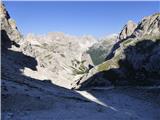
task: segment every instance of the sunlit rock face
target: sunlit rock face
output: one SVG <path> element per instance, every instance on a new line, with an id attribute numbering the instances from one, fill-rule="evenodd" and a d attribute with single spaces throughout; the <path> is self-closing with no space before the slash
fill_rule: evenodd
<path id="1" fill-rule="evenodd" d="M 139 23 L 136 29 L 133 33 L 132 36 L 135 37 L 151 36 L 159 36 L 160 34 L 160 13 L 156 13 L 150 16 L 145 17 L 141 20 L 143 21 Z"/>
<path id="2" fill-rule="evenodd" d="M 119 38 L 120 40 L 125 39 L 131 35 L 134 31 L 137 26 L 137 24 L 130 20 L 129 20 L 127 24 L 124 26 L 119 35 Z"/>
<path id="3" fill-rule="evenodd" d="M 134 32 L 127 37 L 122 37 L 123 39 L 117 42 L 113 47 L 112 51 L 110 52 L 109 57 L 107 56 L 107 60 L 104 62 L 96 66 L 91 70 L 89 72 L 86 76 L 80 79 L 76 82 L 76 86 L 74 83 L 73 87 L 78 89 L 87 87 L 95 83 L 97 83 L 92 86 L 96 86 L 98 85 L 103 86 L 107 86 L 109 81 L 112 85 L 143 85 L 141 86 L 148 85 L 160 85 L 160 80 L 159 82 L 160 75 L 160 71 L 159 73 L 160 67 L 160 18 L 160 14 L 158 13 L 157 13 L 150 16 L 143 18 L 142 20 L 132 32 Z M 122 35 L 122 33 L 119 34 Z M 100 76 L 102 77 L 97 77 Z"/>
<path id="4" fill-rule="evenodd" d="M 77 77 L 77 76 L 81 76 L 88 68 L 89 70 L 89 65 L 93 66 L 92 59 L 91 59 L 89 54 L 86 53 L 89 47 L 93 45 L 96 41 L 95 37 L 89 36 L 84 36 L 80 37 L 68 35 L 61 32 L 54 32 L 44 35 L 39 35 L 29 34 L 24 38 L 24 42 L 22 43 L 21 44 L 21 48 L 23 52 L 27 55 L 30 55 L 36 58 L 38 62 L 38 71 L 46 71 L 43 73 L 49 73 L 45 75 L 42 76 L 46 76 L 49 79 L 53 80 L 54 83 L 60 85 L 66 86 L 68 87 L 73 80 L 78 78 Z M 82 69 L 78 67 L 83 66 L 83 69 Z M 79 71 L 75 75 L 76 72 L 74 71 Z"/>
<path id="5" fill-rule="evenodd" d="M 7 34 L 11 40 L 17 42 L 18 43 L 22 38 L 22 37 L 16 26 L 16 22 L 11 18 L 10 17 L 8 13 L 8 12 L 4 6 L 2 2 L 0 4 L 0 12 L 1 26 L 1 32 L 3 30 L 7 32 Z"/>

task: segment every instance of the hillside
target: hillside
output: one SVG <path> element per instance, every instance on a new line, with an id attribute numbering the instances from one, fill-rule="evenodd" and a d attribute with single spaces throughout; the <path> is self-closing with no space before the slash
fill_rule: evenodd
<path id="1" fill-rule="evenodd" d="M 160 76 L 159 72 L 160 68 L 160 54 L 160 35 L 160 14 L 158 13 L 144 18 L 142 20 L 133 31 L 132 35 L 131 33 L 127 38 L 121 40 L 121 39 L 113 46 L 111 52 L 106 57 L 106 61 L 96 66 L 92 69 L 86 74 L 81 79 L 77 80 L 77 83 L 73 83 L 73 87 L 76 88 L 82 88 L 94 86 L 101 86 L 120 85 L 125 86 L 123 85 L 144 86 L 149 86 L 156 85 L 156 86 L 160 85 L 160 81 L 159 80 Z M 130 28 L 126 28 L 127 24 L 123 29 L 128 29 Z M 122 32 L 121 31 L 120 36 L 122 36 Z"/>
<path id="2" fill-rule="evenodd" d="M 1 107 L 1 116 L 2 120 L 108 120 L 159 120 L 160 118 L 159 111 L 160 113 L 160 91 L 159 87 L 160 83 L 159 79 L 160 77 L 160 36 L 160 14 L 156 14 L 144 18 L 131 33 L 128 33 L 120 32 L 122 38 L 124 33 L 125 39 L 116 39 L 120 36 L 104 37 L 104 40 L 98 41 L 92 36 L 83 36 L 79 37 L 59 32 L 52 32 L 45 35 L 39 35 L 29 34 L 26 36 L 22 36 L 18 29 L 14 20 L 10 16 L 3 3 L 1 1 L 0 8 L 1 30 Z M 123 29 L 130 29 L 127 25 Z M 94 66 L 96 60 L 96 65 Z"/>

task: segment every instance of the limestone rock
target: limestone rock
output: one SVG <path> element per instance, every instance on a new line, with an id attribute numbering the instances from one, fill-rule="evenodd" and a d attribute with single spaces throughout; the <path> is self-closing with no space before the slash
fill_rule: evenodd
<path id="1" fill-rule="evenodd" d="M 4 6 L 2 2 L 0 4 L 0 12 L 1 26 L 1 32 L 3 30 L 7 32 L 8 35 L 11 40 L 17 43 L 21 40 L 22 40 L 22 37 L 16 26 L 16 24 L 14 20 L 10 18 L 9 14 L 8 13 L 8 12 Z"/>
<path id="2" fill-rule="evenodd" d="M 125 39 L 131 35 L 134 31 L 137 26 L 137 24 L 130 20 L 128 22 L 123 28 L 119 35 L 119 38 L 120 40 Z"/>
<path id="3" fill-rule="evenodd" d="M 122 37 L 123 41 L 119 41 L 112 47 L 114 48 L 111 52 L 112 54 L 110 58 L 109 58 L 104 62 L 94 67 L 93 69 L 96 69 L 97 72 L 94 72 L 94 74 L 92 74 L 92 70 L 88 72 L 89 77 L 84 77 L 80 79 L 77 86 L 83 86 L 82 88 L 89 87 L 93 83 L 100 83 L 105 79 L 107 83 L 110 81 L 112 85 L 143 85 L 141 86 L 148 85 L 160 85 L 160 80 L 159 82 L 160 75 L 160 71 L 159 73 L 160 67 L 160 36 L 159 32 L 160 26 L 160 14 L 156 14 L 146 17 L 140 22 L 137 27 L 131 35 L 126 38 L 126 36 Z M 95 79 L 100 75 L 99 79 Z M 77 88 L 81 89 L 81 87 Z"/>
<path id="4" fill-rule="evenodd" d="M 92 61 L 90 57 L 86 52 L 86 51 L 90 46 L 96 42 L 96 39 L 90 36 L 85 36 L 79 37 L 73 36 L 58 32 L 53 32 L 55 33 L 49 33 L 46 35 L 41 36 L 37 36 L 32 34 L 30 34 L 25 38 L 23 44 L 22 42 L 21 47 L 22 50 L 26 55 L 30 55 L 36 58 L 38 62 L 38 71 L 42 71 L 42 69 L 47 69 L 45 70 L 49 73 L 51 72 L 52 74 L 48 74 L 44 75 L 49 79 L 54 81 L 52 82 L 59 85 L 63 85 L 65 87 L 69 87 L 71 82 L 76 78 L 74 77 L 80 74 L 81 73 L 82 74 L 89 69 L 89 65 L 93 65 Z M 84 70 L 80 70 L 83 65 Z M 72 63 L 76 61 L 76 64 Z"/>
<path id="5" fill-rule="evenodd" d="M 160 13 L 156 13 L 150 16 L 144 17 L 141 22 L 140 22 L 135 30 L 132 35 L 134 37 L 150 36 L 152 36 L 150 35 L 159 36 L 160 34 Z"/>

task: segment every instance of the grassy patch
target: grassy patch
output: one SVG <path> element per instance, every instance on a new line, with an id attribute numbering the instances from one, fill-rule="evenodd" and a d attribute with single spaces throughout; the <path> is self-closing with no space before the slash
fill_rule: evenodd
<path id="1" fill-rule="evenodd" d="M 98 69 L 99 73 L 100 71 L 104 71 L 107 70 L 107 69 L 109 66 L 108 62 L 105 62 L 101 64 L 98 66 Z"/>
<path id="2" fill-rule="evenodd" d="M 72 60 L 72 66 L 70 66 L 73 70 L 73 75 L 75 75 L 84 74 L 89 72 L 89 69 L 83 64 L 87 61 L 84 60 L 82 61 L 79 61 L 75 59 L 76 60 Z"/>

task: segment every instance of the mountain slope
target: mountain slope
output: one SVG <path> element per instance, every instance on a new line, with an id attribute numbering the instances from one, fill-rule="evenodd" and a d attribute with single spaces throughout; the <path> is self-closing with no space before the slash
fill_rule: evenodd
<path id="1" fill-rule="evenodd" d="M 41 52 L 44 48 L 36 48 L 36 45 L 41 45 L 36 40 L 28 43 L 28 44 L 22 42 L 26 42 L 23 38 L 17 39 L 17 36 L 22 36 L 18 33 L 15 37 L 14 32 L 19 30 L 17 29 L 12 29 L 9 24 L 6 24 L 6 26 L 1 29 L 1 36 L 2 42 L 1 46 L 2 50 L 1 57 L 2 62 L 1 67 L 1 88 L 2 116 L 1 115 L 2 120 L 61 120 L 98 120 L 96 119 L 105 120 L 107 119 L 118 120 L 130 119 L 135 120 L 155 120 L 160 118 L 159 113 L 159 100 L 158 91 L 154 90 L 153 94 L 150 90 L 126 88 L 115 89 L 105 90 L 79 91 L 75 91 L 64 88 L 58 86 L 53 84 L 53 82 L 48 79 L 43 79 L 41 74 L 37 71 L 37 67 L 41 62 L 37 61 L 37 53 Z M 47 52 L 47 49 L 52 49 L 50 44 L 48 44 L 44 53 Z M 37 75 L 42 80 L 33 78 L 33 73 L 37 78 Z M 1 23 L 2 24 L 8 23 L 8 19 L 4 18 L 6 20 Z M 57 51 L 62 49 L 64 47 L 59 47 L 61 48 L 56 49 Z M 34 54 L 35 49 L 39 51 Z M 45 74 L 50 74 L 47 70 Z M 8 15 L 7 10 L 4 14 Z M 78 65 L 79 61 L 76 61 Z M 80 66 L 82 64 L 80 61 Z M 26 74 L 26 69 L 28 70 Z M 27 50 L 23 49 L 26 48 Z"/>
<path id="2" fill-rule="evenodd" d="M 69 88 L 70 87 L 70 83 L 76 79 L 89 69 L 89 67 L 88 66 L 93 64 L 91 59 L 89 55 L 85 52 L 92 44 L 96 42 L 96 41 L 93 37 L 87 36 L 82 37 L 78 37 L 67 35 L 63 33 L 58 33 L 54 32 L 56 33 L 50 33 L 46 35 L 42 36 L 29 35 L 25 38 L 23 43 L 21 43 L 21 48 L 24 54 L 29 55 L 30 55 L 36 58 L 38 62 L 37 71 L 37 72 L 41 74 L 31 77 L 36 77 L 40 75 L 45 77 L 42 78 L 53 80 L 52 81 L 53 83 L 65 87 Z M 26 74 L 31 71 L 25 70 L 27 71 L 24 71 Z"/>
<path id="3" fill-rule="evenodd" d="M 115 34 L 108 36 L 104 37 L 101 39 L 96 43 L 91 46 L 87 52 L 91 57 L 94 64 L 95 65 L 97 65 L 105 61 L 106 56 L 110 53 L 111 49 L 116 42 L 117 38 L 118 40 L 117 36 L 118 38 L 117 34 Z"/>
<path id="4" fill-rule="evenodd" d="M 136 29 L 134 30 L 132 34 L 125 39 L 121 40 L 114 45 L 113 48 L 106 61 L 89 71 L 89 73 L 87 74 L 75 83 L 73 84 L 74 88 L 82 88 L 94 86 L 104 86 L 113 84 L 116 85 L 160 85 L 160 72 L 159 74 L 160 66 L 160 34 L 160 23 L 159 25 L 160 19 L 160 14 L 158 13 L 153 15 L 146 17 L 138 24 Z"/>

